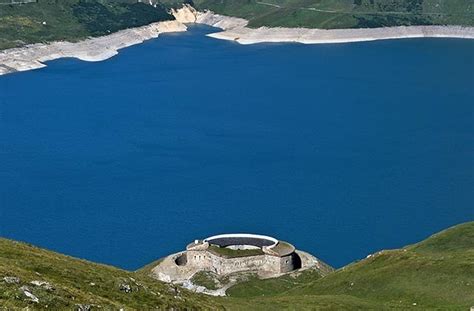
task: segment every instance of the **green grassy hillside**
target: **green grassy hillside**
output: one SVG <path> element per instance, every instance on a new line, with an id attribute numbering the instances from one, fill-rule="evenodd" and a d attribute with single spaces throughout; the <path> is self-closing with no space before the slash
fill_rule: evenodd
<path id="1" fill-rule="evenodd" d="M 237 309 L 243 308 L 242 301 L 263 310 L 268 308 L 269 303 L 281 305 L 283 307 L 303 309 L 319 308 L 323 310 L 354 309 L 379 310 L 392 309 L 407 310 L 411 309 L 426 310 L 467 310 L 474 305 L 474 221 L 441 232 L 420 243 L 396 250 L 381 251 L 365 259 L 342 268 L 322 278 L 314 278 L 305 272 L 295 279 L 290 280 L 286 277 L 272 280 L 253 280 L 238 285 L 228 291 L 232 298 L 227 302 Z"/>
<path id="2" fill-rule="evenodd" d="M 159 282 L 143 274 L 126 271 L 109 266 L 97 264 L 48 251 L 26 244 L 0 238 L 0 310 L 14 310 L 24 308 L 59 310 L 75 310 L 81 306 L 92 306 L 92 310 L 102 309 L 111 310 L 118 310 L 123 307 L 127 310 L 174 309 L 195 309 L 199 308 L 210 309 L 217 309 L 219 305 L 206 296 L 193 294 L 183 289 Z M 28 297 L 26 292 L 35 296 L 40 302 L 33 302 L 34 298 Z M 43 284 L 38 282 L 48 282 Z"/>
<path id="3" fill-rule="evenodd" d="M 90 0 L 39 0 L 35 3 L 8 5 L 0 4 L 0 49 L 10 48 L 32 43 L 45 42 L 60 40 L 76 41 L 91 36 L 105 35 L 122 29 L 144 25 L 154 22 L 173 18 L 162 5 L 155 7 L 142 3 L 137 3 L 132 0 L 124 1 L 104 0 L 100 1 Z"/>
<path id="4" fill-rule="evenodd" d="M 358 28 L 406 25 L 474 25 L 474 2 L 470 0 L 194 0 L 194 5 L 200 9 L 210 9 L 221 14 L 242 17 L 250 20 L 249 26 L 253 27 L 266 26 L 302 27 L 331 29 L 336 28 Z"/>

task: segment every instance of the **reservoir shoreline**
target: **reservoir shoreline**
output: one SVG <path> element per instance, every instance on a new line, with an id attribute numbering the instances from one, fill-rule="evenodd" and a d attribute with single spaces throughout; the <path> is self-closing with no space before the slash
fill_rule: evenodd
<path id="1" fill-rule="evenodd" d="M 210 34 L 208 36 L 213 38 L 234 41 L 241 44 L 276 43 L 326 44 L 360 42 L 380 40 L 414 38 L 447 38 L 474 39 L 474 27 L 450 26 L 406 26 L 375 28 L 345 29 L 333 29 L 327 30 L 323 29 L 271 27 L 247 28 L 248 20 L 216 14 L 212 12 L 197 12 L 191 7 L 185 7 L 181 9 L 181 14 L 175 14 L 175 17 L 186 22 L 192 22 L 203 24 L 222 29 L 223 31 Z M 192 18 L 193 14 L 195 18 L 193 22 Z"/>
<path id="2" fill-rule="evenodd" d="M 147 40 L 155 38 L 163 33 L 187 31 L 187 27 L 178 21 L 163 21 L 140 27 L 127 29 L 116 32 L 109 35 L 91 38 L 74 43 L 70 42 L 60 41 L 49 43 L 40 43 L 18 48 L 8 49 L 0 52 L 0 75 L 16 72 L 31 70 L 45 67 L 45 62 L 61 58 L 76 58 L 85 61 L 93 62 L 106 60 L 118 54 L 118 50 L 134 45 L 142 43 Z"/>
<path id="3" fill-rule="evenodd" d="M 182 32 L 187 30 L 186 24 L 202 24 L 222 29 L 222 31 L 206 35 L 216 39 L 232 41 L 242 44 L 273 43 L 291 43 L 314 44 L 346 43 L 381 40 L 412 38 L 447 38 L 474 39 L 474 27 L 450 26 L 406 26 L 379 28 L 355 29 L 334 29 L 330 30 L 303 28 L 271 28 L 267 27 L 253 28 L 247 27 L 248 21 L 244 19 L 216 14 L 212 12 L 199 12 L 189 6 L 184 7 L 172 12 L 177 20 L 153 23 L 149 25 L 135 28 L 125 29 L 109 35 L 87 39 L 75 43 L 60 41 L 49 43 L 41 43 L 0 51 L 0 75 L 16 72 L 37 69 L 45 67 L 45 62 L 61 58 L 75 58 L 85 61 L 102 61 L 110 58 L 118 54 L 118 50 L 158 37 L 161 33 Z"/>

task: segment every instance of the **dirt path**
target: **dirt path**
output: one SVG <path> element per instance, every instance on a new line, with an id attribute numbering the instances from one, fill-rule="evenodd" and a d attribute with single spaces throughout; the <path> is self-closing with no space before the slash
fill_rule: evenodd
<path id="1" fill-rule="evenodd" d="M 450 14 L 446 13 L 424 12 L 417 12 L 417 13 L 402 11 L 387 11 L 383 12 L 363 11 L 344 11 L 336 10 L 320 9 L 313 7 L 295 7 L 297 8 L 290 7 L 286 7 L 279 5 L 271 3 L 259 1 L 258 0 L 257 4 L 274 7 L 274 8 L 283 9 L 293 8 L 294 9 L 311 11 L 324 13 L 337 14 L 363 15 L 413 15 L 436 16 L 474 16 L 474 13 L 464 12 L 466 13 Z"/>

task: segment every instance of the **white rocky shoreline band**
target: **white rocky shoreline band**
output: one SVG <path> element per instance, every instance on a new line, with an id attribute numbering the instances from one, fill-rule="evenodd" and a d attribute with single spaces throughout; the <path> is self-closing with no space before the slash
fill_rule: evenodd
<path id="1" fill-rule="evenodd" d="M 162 33 L 187 31 L 186 23 L 199 23 L 222 29 L 223 31 L 207 35 L 212 38 L 234 41 L 241 44 L 254 44 L 258 43 L 287 42 L 310 44 L 342 43 L 407 38 L 451 38 L 474 39 L 474 27 L 450 26 L 407 26 L 359 29 L 335 29 L 331 30 L 302 28 L 270 28 L 266 27 L 254 28 L 247 27 L 248 21 L 244 19 L 220 15 L 209 11 L 205 12 L 199 12 L 189 6 L 184 7 L 172 12 L 177 20 L 153 23 L 149 25 L 120 31 L 106 36 L 91 38 L 75 43 L 59 41 L 46 44 L 36 44 L 0 51 L 0 75 L 19 71 L 23 71 L 41 68 L 47 66 L 43 63 L 55 59 L 70 57 L 86 61 L 100 61 L 105 60 L 117 54 L 118 50 L 157 37 Z"/>
<path id="2" fill-rule="evenodd" d="M 187 31 L 187 27 L 179 21 L 174 20 L 154 23 L 144 26 L 122 30 L 105 36 L 90 38 L 76 43 L 62 41 L 58 41 L 46 44 L 42 43 L 29 45 L 20 48 L 16 48 L 0 51 L 0 75 L 14 72 L 31 70 L 45 67 L 45 62 L 61 58 L 76 58 L 85 61 L 102 61 L 112 57 L 118 54 L 118 50 L 141 43 L 147 40 L 158 37 L 162 33 Z"/>
<path id="3" fill-rule="evenodd" d="M 289 28 L 279 27 L 271 28 L 267 27 L 253 28 L 247 27 L 248 21 L 244 19 L 220 15 L 209 12 L 192 12 L 192 8 L 188 7 L 181 10 L 190 10 L 195 16 L 194 22 L 211 26 L 223 29 L 223 31 L 210 34 L 208 36 L 218 39 L 229 40 L 244 44 L 291 42 L 295 43 L 312 44 L 345 43 L 392 39 L 415 38 L 451 38 L 474 39 L 474 27 L 450 26 L 406 26 L 375 28 L 347 29 L 333 29 Z M 193 22 L 189 18 L 190 14 L 187 14 L 188 17 L 187 22 Z"/>

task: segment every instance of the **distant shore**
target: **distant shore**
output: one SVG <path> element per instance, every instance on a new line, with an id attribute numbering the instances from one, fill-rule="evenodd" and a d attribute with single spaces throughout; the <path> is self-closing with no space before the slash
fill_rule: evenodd
<path id="1" fill-rule="evenodd" d="M 183 24 L 176 20 L 174 21 L 166 21 L 154 23 L 146 26 L 122 30 L 105 36 L 91 38 L 75 43 L 59 41 L 45 44 L 41 43 L 0 51 L 0 75 L 21 71 L 31 70 L 45 67 L 45 62 L 61 58 L 75 58 L 86 61 L 103 61 L 118 54 L 118 50 L 158 37 L 162 33 L 187 31 L 187 27 Z"/>
<path id="2" fill-rule="evenodd" d="M 449 38 L 474 39 L 474 27 L 470 28 L 466 28 L 457 26 L 401 26 L 397 27 L 362 29 L 342 29 L 328 30 L 316 29 L 294 28 L 265 28 L 251 29 L 246 27 L 233 29 L 226 31 L 210 34 L 209 36 L 214 38 L 235 41 L 241 44 L 249 44 L 279 42 L 290 42 L 308 44 L 321 44 L 358 42 L 395 39 L 418 38 Z"/>
<path id="3" fill-rule="evenodd" d="M 222 31 L 207 35 L 212 38 L 234 41 L 241 44 L 247 44 L 281 42 L 291 42 L 309 44 L 340 43 L 409 38 L 451 38 L 474 39 L 474 27 L 448 26 L 405 26 L 381 28 L 353 29 L 337 29 L 331 30 L 300 28 L 273 28 L 263 27 L 254 29 L 247 27 L 248 21 L 244 19 L 216 14 L 212 12 L 199 12 L 189 6 L 184 7 L 172 12 L 176 20 L 155 23 L 145 26 L 123 30 L 106 36 L 91 38 L 76 43 L 66 42 L 58 42 L 34 44 L 23 47 L 0 51 L 0 75 L 21 71 L 31 70 L 45 67 L 45 62 L 61 58 L 75 58 L 86 61 L 100 61 L 105 60 L 116 55 L 120 49 L 157 37 L 162 33 L 187 31 L 186 24 L 191 23 L 203 24 L 222 29 Z"/>
<path id="4" fill-rule="evenodd" d="M 269 43 L 276 42 L 290 42 L 308 44 L 344 43 L 392 39 L 415 38 L 449 38 L 474 39 L 474 27 L 450 26 L 404 26 L 380 28 L 348 29 L 333 29 L 329 30 L 304 28 L 270 28 L 266 27 L 254 28 L 247 27 L 247 20 L 215 14 L 211 12 L 202 13 L 196 12 L 196 22 L 223 29 L 223 31 L 207 35 L 217 39 L 234 41 L 243 44 Z"/>

